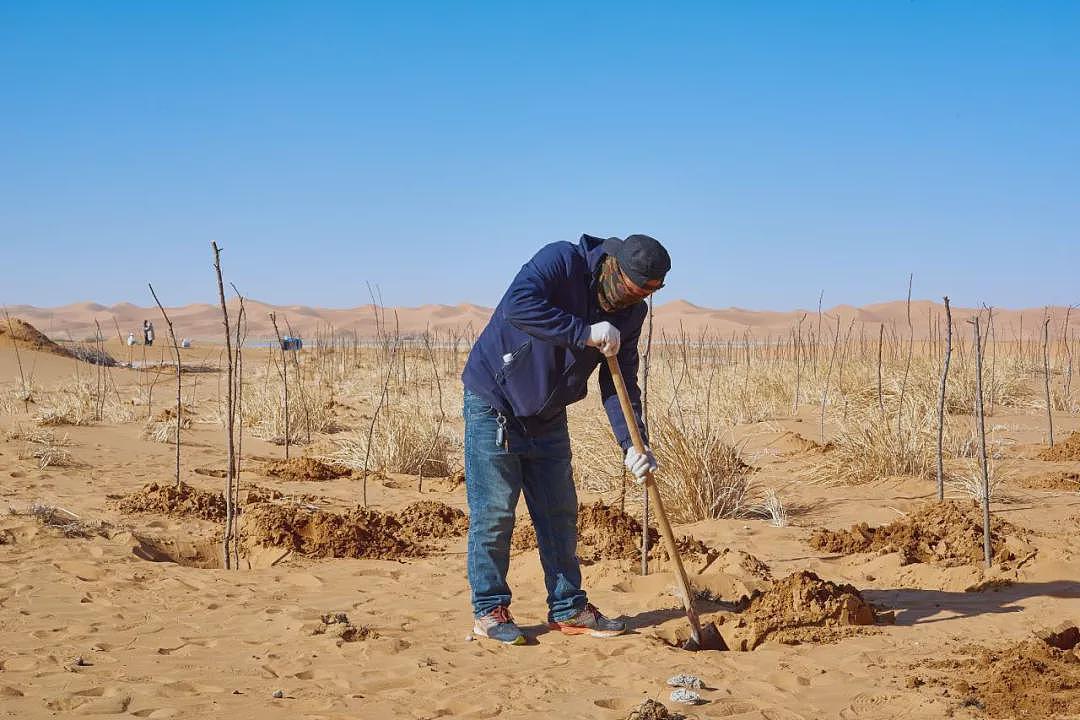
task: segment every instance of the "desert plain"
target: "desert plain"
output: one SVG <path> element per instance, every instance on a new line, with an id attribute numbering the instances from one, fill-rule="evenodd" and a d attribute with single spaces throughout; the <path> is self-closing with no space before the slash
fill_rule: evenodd
<path id="1" fill-rule="evenodd" d="M 648 364 L 650 433 L 661 465 L 659 478 L 703 617 L 716 622 L 730 650 L 692 653 L 676 647 L 688 632 L 668 560 L 654 533 L 645 575 L 640 561 L 642 490 L 627 481 L 595 387 L 569 414 L 580 503 L 579 552 L 591 601 L 633 628 L 627 636 L 604 640 L 547 632 L 542 572 L 522 503 L 511 569 L 514 614 L 534 640 L 521 648 L 473 638 L 465 566 L 466 499 L 461 453 L 461 370 L 470 341 L 490 310 L 470 306 L 426 308 L 333 316 L 308 308 L 274 308 L 306 341 L 299 353 L 278 351 L 263 306 L 250 302 L 234 393 L 238 468 L 229 495 L 225 421 L 229 386 L 219 308 L 172 312 L 177 335 L 196 339 L 180 352 L 180 430 L 174 352 L 156 309 L 86 305 L 49 311 L 11 306 L 0 333 L 0 716 L 26 719 L 74 716 L 165 718 L 665 718 L 657 700 L 672 717 L 758 720 L 906 718 L 1043 718 L 1080 716 L 1080 557 L 1080 391 L 1073 380 L 1076 321 L 1064 308 L 1026 312 L 954 310 L 951 363 L 941 424 L 944 501 L 938 502 L 939 385 L 948 333 L 942 306 L 931 302 L 773 314 L 707 310 L 679 302 L 657 307 Z M 981 443 L 974 408 L 982 391 L 992 525 L 990 566 L 983 558 Z M 700 705 L 673 704 L 667 679 L 683 673 L 701 678 Z M 157 341 L 151 349 L 122 342 L 144 317 L 156 321 Z M 979 379 L 970 319 L 978 314 L 985 338 Z M 227 569 L 221 541 L 230 511 L 236 526 Z"/>

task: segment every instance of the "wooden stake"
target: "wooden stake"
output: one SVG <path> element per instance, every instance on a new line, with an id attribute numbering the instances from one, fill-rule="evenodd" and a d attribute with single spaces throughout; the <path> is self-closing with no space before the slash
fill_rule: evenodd
<path id="1" fill-rule="evenodd" d="M 946 331 L 946 347 L 944 363 L 939 388 L 938 417 L 937 466 L 938 498 L 939 502 L 944 500 L 943 446 L 944 428 L 944 416 L 947 378 L 950 365 L 952 350 L 952 322 L 949 296 L 944 296 L 944 302 L 947 326 Z"/>
<path id="2" fill-rule="evenodd" d="M 982 358 L 983 354 L 980 330 L 980 319 L 977 314 L 973 320 L 974 326 L 976 378 L 976 418 L 980 442 L 980 452 L 982 476 L 983 496 L 982 501 L 984 533 L 984 561 L 987 568 L 991 566 L 992 558 L 990 536 L 990 517 L 989 500 L 990 494 L 988 460 L 986 442 L 982 382 Z"/>
<path id="3" fill-rule="evenodd" d="M 275 331 L 281 358 L 281 376 L 284 388 L 284 420 L 285 442 L 285 459 L 288 460 L 290 452 L 290 427 L 287 364 L 284 346 L 276 320 L 276 314 L 272 311 L 269 316 Z"/>
<path id="4" fill-rule="evenodd" d="M 181 441 L 182 407 L 181 392 L 182 388 L 181 369 L 181 359 L 173 325 L 152 286 L 148 283 L 150 291 L 166 322 L 173 347 L 176 360 L 176 378 L 177 382 L 176 393 L 176 442 L 175 477 L 176 487 L 180 486 Z"/>
<path id="5" fill-rule="evenodd" d="M 1045 389 L 1046 407 L 1049 437 L 1049 447 L 1054 447 L 1054 441 L 1053 422 L 1052 413 L 1052 402 L 1050 388 L 1050 370 L 1048 349 L 1049 341 L 1048 331 L 1050 320 L 1048 311 L 1044 319 L 1043 348 L 1044 383 Z"/>
<path id="6" fill-rule="evenodd" d="M 227 470 L 225 494 L 226 502 L 226 513 L 225 530 L 223 541 L 224 569 L 231 569 L 231 559 L 230 546 L 233 540 L 235 520 L 234 491 L 235 474 L 234 419 L 235 410 L 234 401 L 234 371 L 229 318 L 224 292 L 220 262 L 220 250 L 215 241 L 211 242 L 223 321 L 226 346 L 227 370 L 226 405 L 227 459 Z"/>

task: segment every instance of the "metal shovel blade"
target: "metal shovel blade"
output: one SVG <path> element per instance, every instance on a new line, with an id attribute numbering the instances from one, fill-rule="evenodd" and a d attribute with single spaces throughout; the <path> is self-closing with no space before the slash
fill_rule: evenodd
<path id="1" fill-rule="evenodd" d="M 700 633 L 692 633 L 691 637 L 683 643 L 682 649 L 692 651 L 712 650 L 725 651 L 729 650 L 727 645 L 715 624 L 711 622 L 701 625 Z"/>

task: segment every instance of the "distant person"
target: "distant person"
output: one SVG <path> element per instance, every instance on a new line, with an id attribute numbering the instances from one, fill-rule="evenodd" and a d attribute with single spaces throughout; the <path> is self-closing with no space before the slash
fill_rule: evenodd
<path id="1" fill-rule="evenodd" d="M 510 613 L 511 592 L 507 582 L 516 505 L 523 492 L 533 524 L 546 583 L 549 628 L 571 635 L 614 636 L 627 632 L 625 623 L 605 617 L 587 598 L 576 553 L 578 503 L 573 478 L 566 406 L 586 397 L 588 379 L 599 364 L 600 394 L 616 438 L 625 452 L 625 464 L 639 483 L 657 466 L 649 450 L 639 455 L 634 449 L 605 356 L 617 357 L 642 435 L 646 437 L 640 408 L 638 338 L 648 309 L 643 300 L 661 287 L 671 264 L 668 253 L 656 239 L 642 235 L 606 239 L 583 235 L 579 243 L 559 242 L 544 246 L 517 274 L 470 353 L 463 375 L 465 432 L 464 449 L 467 497 L 470 513 L 466 567 L 472 592 L 475 634 L 518 646 L 527 640 Z"/>
<path id="2" fill-rule="evenodd" d="M 129 332 L 129 334 L 126 341 L 128 346 L 134 346 L 137 342 L 133 332 Z"/>
<path id="3" fill-rule="evenodd" d="M 143 327 L 144 341 L 144 345 L 148 346 L 152 346 L 154 341 L 154 330 L 153 323 L 150 321 L 144 320 Z"/>

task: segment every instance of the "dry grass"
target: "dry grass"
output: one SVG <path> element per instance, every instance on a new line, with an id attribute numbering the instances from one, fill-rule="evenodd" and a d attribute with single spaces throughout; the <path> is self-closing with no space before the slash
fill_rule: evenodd
<path id="1" fill-rule="evenodd" d="M 765 491 L 764 498 L 759 505 L 753 508 L 753 512 L 769 520 L 770 526 L 781 528 L 789 526 L 789 520 L 787 508 L 775 490 L 770 489 Z"/>
<path id="2" fill-rule="evenodd" d="M 10 415 L 15 413 L 21 406 L 21 401 L 16 398 L 15 390 L 3 386 L 0 390 L 0 415 Z"/>
<path id="3" fill-rule="evenodd" d="M 106 381 L 99 387 L 95 380 L 84 378 L 73 378 L 50 392 L 38 392 L 37 412 L 34 420 L 41 427 L 74 426 L 88 425 L 99 421 L 115 424 L 120 424 L 134 421 L 135 415 L 132 406 L 122 401 Z"/>
<path id="4" fill-rule="evenodd" d="M 654 452 L 659 466 L 656 481 L 672 519 L 677 522 L 692 522 L 705 519 L 745 517 L 753 514 L 753 507 L 763 500 L 752 479 L 754 469 L 744 463 L 737 447 L 728 440 L 726 428 L 697 424 L 681 425 L 667 417 L 661 417 L 654 427 Z"/>
<path id="5" fill-rule="evenodd" d="M 981 460 L 973 459 L 965 463 L 966 467 L 963 472 L 951 474 L 946 480 L 946 487 L 950 497 L 969 498 L 981 503 L 984 498 L 983 479 Z M 1000 500 L 1000 488 L 1015 477 L 1015 473 L 1008 462 L 988 458 L 989 493 L 991 501 Z"/>
<path id="6" fill-rule="evenodd" d="M 23 459 L 32 459 L 36 461 L 40 470 L 51 466 L 58 467 L 67 467 L 75 464 L 74 458 L 68 449 L 72 444 L 67 435 L 59 437 L 51 430 L 36 428 L 25 430 L 18 428 L 7 432 L 8 439 L 19 440 L 23 442 L 19 457 Z"/>
<path id="7" fill-rule="evenodd" d="M 848 419 L 840 422 L 840 430 L 829 439 L 834 448 L 822 456 L 822 461 L 812 472 L 815 480 L 833 484 L 855 485 L 901 476 L 929 478 L 936 472 L 937 434 L 936 414 L 931 408 L 922 407 L 902 416 L 899 433 L 894 418 L 883 417 L 877 408 L 872 406 L 863 406 L 849 410 Z"/>
<path id="8" fill-rule="evenodd" d="M 367 469 L 429 477 L 448 477 L 456 473 L 461 467 L 460 455 L 463 447 L 462 441 L 445 427 L 436 435 L 438 419 L 417 410 L 393 406 L 383 409 L 375 429 L 369 454 L 366 433 L 359 433 L 336 440 L 337 448 L 330 456 L 332 460 L 355 470 L 363 470 L 367 461 Z"/>
<path id="9" fill-rule="evenodd" d="M 172 444 L 177 443 L 177 423 L 174 409 L 166 409 L 145 424 L 142 433 L 142 437 L 159 443 Z M 183 408 L 180 423 L 180 431 L 190 429 L 192 425 L 190 409 Z"/>
<path id="10" fill-rule="evenodd" d="M 41 525 L 58 530 L 67 537 L 76 538 L 110 537 L 112 528 L 109 524 L 101 521 L 88 521 L 65 509 L 35 501 L 22 510 L 9 506 L 9 514 L 16 516 L 31 517 L 37 520 Z"/>
<path id="11" fill-rule="evenodd" d="M 284 443 L 286 420 L 283 399 L 283 384 L 277 373 L 262 373 L 244 382 L 242 403 L 243 423 L 256 437 L 280 444 Z M 299 445 L 305 443 L 309 432 L 318 433 L 336 429 L 329 409 L 332 405 L 328 387 L 305 382 L 302 395 L 296 378 L 290 374 L 289 381 L 290 386 L 288 420 L 291 444 Z M 224 415 L 222 411 L 220 420 L 224 423 Z"/>

